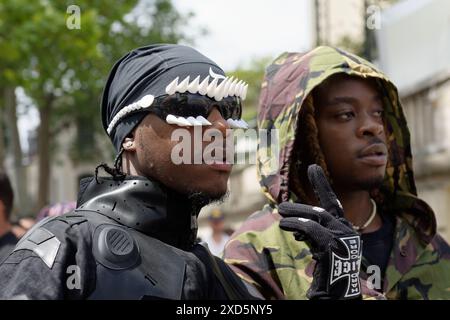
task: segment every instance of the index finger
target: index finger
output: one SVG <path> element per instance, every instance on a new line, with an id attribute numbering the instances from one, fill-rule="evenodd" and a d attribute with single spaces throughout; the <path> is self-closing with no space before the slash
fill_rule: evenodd
<path id="1" fill-rule="evenodd" d="M 327 178 L 324 173 L 322 168 L 318 164 L 313 164 L 308 167 L 308 177 L 312 185 L 314 191 L 322 207 L 327 211 L 332 214 L 336 217 L 343 217 L 343 209 L 341 204 L 337 198 L 330 185 Z"/>

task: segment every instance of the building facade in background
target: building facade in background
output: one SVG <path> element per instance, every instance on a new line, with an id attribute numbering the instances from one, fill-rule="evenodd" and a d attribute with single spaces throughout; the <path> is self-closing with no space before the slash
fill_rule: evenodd
<path id="1" fill-rule="evenodd" d="M 381 29 L 377 31 L 377 39 L 379 55 L 379 65 L 398 87 L 401 99 L 408 121 L 411 136 L 415 175 L 419 196 L 426 200 L 434 210 L 437 216 L 438 230 L 446 239 L 450 241 L 450 1 L 444 0 L 405 0 L 382 12 Z"/>
<path id="2" fill-rule="evenodd" d="M 75 125 L 57 135 L 56 148 L 51 160 L 51 171 L 49 185 L 49 205 L 61 202 L 68 202 L 77 200 L 80 179 L 87 176 L 93 176 L 96 167 L 101 161 L 111 164 L 113 160 L 111 154 L 112 147 L 107 137 L 103 135 L 93 135 L 93 141 L 86 141 L 86 143 L 95 143 L 98 147 L 96 151 L 96 158 L 99 160 L 74 162 L 70 156 L 74 136 L 77 134 Z M 35 205 L 37 201 L 39 174 L 39 157 L 36 146 L 37 142 L 37 134 L 29 134 L 29 143 L 30 147 L 26 156 L 26 163 L 25 167 L 27 180 L 26 187 L 26 191 L 28 195 L 28 203 L 25 205 L 21 205 L 22 211 L 17 210 L 18 204 L 14 213 L 14 218 L 29 216 L 35 216 L 43 208 L 37 208 Z M 15 183 L 15 173 L 13 159 L 10 155 L 6 158 L 5 164 L 6 170 L 10 174 L 12 183 L 15 190 L 17 190 Z M 99 173 L 104 175 L 104 172 Z"/>
<path id="3" fill-rule="evenodd" d="M 315 43 L 318 45 L 325 44 L 323 45 L 339 46 L 345 38 L 351 39 L 356 42 L 361 43 L 364 38 L 365 8 L 365 0 L 341 0 L 337 1 L 329 0 L 313 0 L 314 4 L 313 8 L 314 26 Z"/>

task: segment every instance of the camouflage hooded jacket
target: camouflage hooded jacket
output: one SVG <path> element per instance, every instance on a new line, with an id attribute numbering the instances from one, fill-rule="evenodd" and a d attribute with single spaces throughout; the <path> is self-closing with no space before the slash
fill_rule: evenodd
<path id="1" fill-rule="evenodd" d="M 388 212 L 395 215 L 396 225 L 394 233 L 393 245 L 381 290 L 369 289 L 366 273 L 361 272 L 363 294 L 365 298 L 388 299 L 450 299 L 450 247 L 436 232 L 436 223 L 433 211 L 425 202 L 417 197 L 413 173 L 409 133 L 396 88 L 390 80 L 367 61 L 338 49 L 327 47 L 319 47 L 306 54 L 286 53 L 277 58 L 267 69 L 262 86 L 258 118 L 259 129 L 279 129 L 279 153 L 278 170 L 273 171 L 269 164 L 270 158 L 262 156 L 263 152 L 258 151 L 258 173 L 262 189 L 269 202 L 262 210 L 251 215 L 234 234 L 224 250 L 224 258 L 243 280 L 251 284 L 267 299 L 306 299 L 306 293 L 310 285 L 315 262 L 306 244 L 295 240 L 292 234 L 279 229 L 280 216 L 277 212 L 277 204 L 295 198 L 289 189 L 289 167 L 297 126 L 297 117 L 305 99 L 314 88 L 333 74 L 344 73 L 365 78 L 370 77 L 376 78 L 382 87 L 389 149 L 389 157 L 384 181 L 381 189 L 388 203 Z"/>

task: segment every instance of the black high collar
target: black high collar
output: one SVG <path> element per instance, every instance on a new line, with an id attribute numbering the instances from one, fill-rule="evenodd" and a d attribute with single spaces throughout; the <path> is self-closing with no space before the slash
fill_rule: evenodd
<path id="1" fill-rule="evenodd" d="M 196 238 L 197 232 L 197 218 L 200 208 L 195 206 L 187 197 L 167 188 L 161 184 L 140 176 L 127 176 L 120 180 L 109 177 L 98 177 L 98 183 L 94 177 L 83 179 L 80 184 L 80 193 L 78 199 L 76 211 L 91 211 L 108 217 L 120 224 L 135 229 L 175 247 L 186 250 L 192 246 Z"/>

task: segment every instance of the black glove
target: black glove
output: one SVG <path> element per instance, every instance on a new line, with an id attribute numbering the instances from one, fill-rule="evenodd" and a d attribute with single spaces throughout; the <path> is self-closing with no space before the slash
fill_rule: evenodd
<path id="1" fill-rule="evenodd" d="M 294 232 L 295 240 L 307 242 L 312 254 L 317 263 L 314 270 L 312 284 L 306 295 L 310 299 L 340 299 L 361 298 L 361 293 L 359 275 L 360 270 L 362 246 L 359 234 L 355 231 L 350 223 L 344 218 L 342 206 L 331 188 L 321 167 L 315 164 L 308 166 L 308 177 L 319 200 L 322 208 L 296 203 L 284 202 L 279 205 L 279 212 L 283 217 L 280 222 L 280 227 L 284 230 Z"/>

